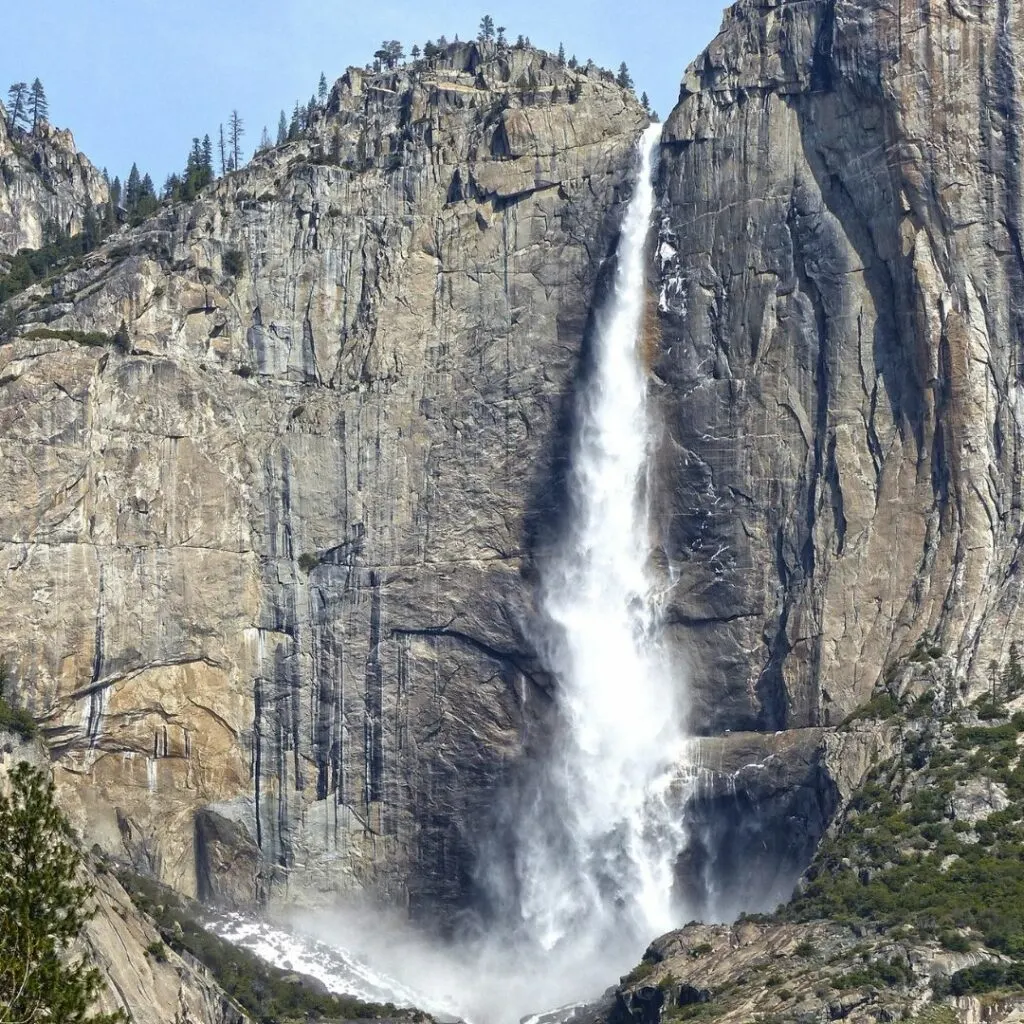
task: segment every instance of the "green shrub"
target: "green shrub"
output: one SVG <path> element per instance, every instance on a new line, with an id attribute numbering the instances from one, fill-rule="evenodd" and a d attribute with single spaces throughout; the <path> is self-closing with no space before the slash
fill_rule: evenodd
<path id="1" fill-rule="evenodd" d="M 976 965 L 953 974 L 951 981 L 952 994 L 959 996 L 983 993 L 1005 988 L 1016 988 L 1024 986 L 1024 964 L 1020 963 L 1008 964 L 994 963 L 990 962 Z"/>
<path id="2" fill-rule="evenodd" d="M 811 941 L 805 940 L 796 946 L 793 952 L 795 956 L 803 958 L 812 958 L 816 956 L 818 952 L 817 947 Z"/>
<path id="3" fill-rule="evenodd" d="M 38 733 L 38 726 L 30 712 L 14 703 L 8 695 L 10 683 L 10 671 L 5 661 L 0 660 L 0 730 L 8 730 L 16 733 L 27 739 L 33 739 Z"/>
<path id="4" fill-rule="evenodd" d="M 895 698 L 887 691 L 873 697 L 863 706 L 849 715 L 843 724 L 849 724 L 859 720 L 884 720 L 892 717 L 898 713 L 899 705 Z"/>
<path id="5" fill-rule="evenodd" d="M 1006 743 L 1012 743 L 1015 749 L 1016 741 L 1019 730 L 1014 721 L 995 727 L 963 726 L 959 727 L 956 732 L 956 741 L 960 747 L 990 749 L 997 748 Z"/>
<path id="6" fill-rule="evenodd" d="M 239 249 L 229 249 L 224 252 L 222 258 L 222 265 L 225 273 L 233 277 L 237 277 L 242 274 L 245 264 L 244 255 Z"/>
<path id="7" fill-rule="evenodd" d="M 146 946 L 145 951 L 146 955 L 151 957 L 159 963 L 165 963 L 168 958 L 165 944 L 161 941 L 155 940 Z"/>
<path id="8" fill-rule="evenodd" d="M 949 1006 L 933 1005 L 924 1008 L 913 1020 L 912 1024 L 959 1024 L 960 1019 L 955 1009 Z M 945 998 L 950 992 L 948 979 L 940 976 L 933 979 L 932 986 L 933 997 L 937 999 Z"/>
<path id="9" fill-rule="evenodd" d="M 895 957 L 888 961 L 876 960 L 869 963 L 863 968 L 852 971 L 834 980 L 835 985 L 841 992 L 863 987 L 895 987 L 907 984 L 912 975 L 906 966 Z"/>
<path id="10" fill-rule="evenodd" d="M 107 346 L 114 346 L 117 342 L 117 335 L 113 336 L 103 332 L 92 331 L 86 332 L 78 330 L 66 330 L 51 328 L 35 328 L 26 332 L 24 337 L 32 340 L 53 339 L 72 341 L 88 346 L 100 347 Z"/>
<path id="11" fill-rule="evenodd" d="M 919 696 L 913 703 L 908 710 L 908 717 L 915 720 L 921 718 L 928 717 L 933 710 L 935 702 L 935 694 L 934 690 L 928 690 Z"/>
<path id="12" fill-rule="evenodd" d="M 655 968 L 654 962 L 646 961 L 642 961 L 621 979 L 621 984 L 626 985 L 634 984 L 645 979 L 652 974 Z"/>
<path id="13" fill-rule="evenodd" d="M 27 739 L 33 739 L 38 733 L 38 726 L 34 718 L 26 709 L 13 706 L 5 699 L 0 696 L 0 728 L 15 732 Z"/>
<path id="14" fill-rule="evenodd" d="M 316 554 L 304 553 L 299 556 L 298 563 L 300 569 L 307 574 L 309 573 L 320 564 L 320 559 Z"/>
<path id="15" fill-rule="evenodd" d="M 939 938 L 941 945 L 946 949 L 953 952 L 965 953 L 970 951 L 973 947 L 971 941 L 961 933 L 953 931 L 943 931 Z"/>
<path id="16" fill-rule="evenodd" d="M 23 249 L 9 259 L 6 273 L 0 275 L 0 304 L 39 281 L 43 280 L 56 268 L 73 266 L 99 241 L 83 232 L 73 237 L 49 224 L 46 230 L 48 240 L 40 249 Z"/>

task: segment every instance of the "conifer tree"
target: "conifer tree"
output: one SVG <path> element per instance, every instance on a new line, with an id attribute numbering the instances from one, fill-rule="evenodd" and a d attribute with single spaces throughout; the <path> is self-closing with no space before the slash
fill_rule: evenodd
<path id="1" fill-rule="evenodd" d="M 478 39 L 482 41 L 490 41 L 494 39 L 495 33 L 495 28 L 493 19 L 488 13 L 482 17 L 479 27 Z"/>
<path id="2" fill-rule="evenodd" d="M 410 54 L 414 60 L 418 60 L 421 54 L 421 50 L 418 44 L 413 44 L 413 45 L 410 51 Z"/>
<path id="3" fill-rule="evenodd" d="M 136 211 L 136 217 L 140 222 L 153 214 L 159 205 L 157 198 L 154 184 L 150 175 L 146 173 L 143 177 L 140 186 L 140 199 Z"/>
<path id="4" fill-rule="evenodd" d="M 267 127 L 264 126 L 261 133 L 261 136 L 257 151 L 259 153 L 265 152 L 272 148 L 272 142 Z"/>
<path id="5" fill-rule="evenodd" d="M 168 199 L 172 201 L 176 201 L 182 196 L 183 185 L 181 177 L 175 173 L 171 173 L 165 180 L 161 193 L 164 199 Z"/>
<path id="6" fill-rule="evenodd" d="M 650 108 L 649 99 L 645 90 L 641 96 L 640 101 L 643 108 L 646 112 L 650 113 Z"/>
<path id="7" fill-rule="evenodd" d="M 8 131 L 12 132 L 19 127 L 27 127 L 26 112 L 28 97 L 28 86 L 24 81 L 10 85 L 8 92 Z"/>
<path id="8" fill-rule="evenodd" d="M 285 113 L 281 110 L 278 124 L 276 145 L 280 146 L 286 143 L 289 139 L 288 124 Z"/>
<path id="9" fill-rule="evenodd" d="M 129 214 L 133 213 L 138 204 L 141 194 L 141 176 L 138 170 L 136 163 L 133 163 L 126 183 L 125 192 L 125 203 Z"/>
<path id="10" fill-rule="evenodd" d="M 211 140 L 209 134 L 205 134 L 203 139 L 202 150 L 202 168 L 204 180 L 203 185 L 208 184 L 214 180 L 215 176 L 213 164 L 213 153 Z"/>
<path id="11" fill-rule="evenodd" d="M 200 191 L 214 179 L 212 160 L 212 145 L 207 134 L 201 142 L 197 136 L 193 138 L 184 173 L 177 188 L 171 187 L 170 198 L 190 200 L 196 197 Z M 165 183 L 165 195 L 169 184 Z"/>
<path id="12" fill-rule="evenodd" d="M 220 172 L 222 176 L 227 173 L 228 165 L 228 160 L 225 136 L 223 124 L 219 124 L 219 144 Z"/>
<path id="13" fill-rule="evenodd" d="M 183 179 L 182 198 L 189 200 L 195 197 L 199 187 L 199 179 L 201 174 L 202 158 L 202 145 L 199 137 L 193 137 L 191 148 L 187 158 Z"/>
<path id="14" fill-rule="evenodd" d="M 318 85 L 318 96 L 320 104 L 325 104 L 328 96 L 328 83 L 325 75 L 322 71 Z"/>
<path id="15" fill-rule="evenodd" d="M 241 151 L 240 147 L 241 139 L 245 132 L 243 121 L 237 110 L 233 110 L 229 119 L 229 135 L 231 147 L 232 163 L 234 169 L 238 169 L 241 165 Z"/>
<path id="16" fill-rule="evenodd" d="M 503 48 L 507 46 L 506 31 L 506 26 L 498 26 L 496 30 L 497 35 L 496 40 L 498 46 Z"/>
<path id="17" fill-rule="evenodd" d="M 11 795 L 0 797 L 0 1021 L 21 1022 L 52 1021 L 64 1024 L 112 1024 L 126 1020 L 122 1013 L 94 1015 L 89 1011 L 102 989 L 101 974 L 82 958 L 67 956 L 90 916 L 91 888 L 79 881 L 80 854 L 70 826 L 55 804 L 54 788 L 41 771 L 22 761 L 10 771 Z"/>
<path id="18" fill-rule="evenodd" d="M 289 124 L 288 133 L 288 141 L 295 141 L 300 137 L 304 129 L 303 120 L 304 113 L 298 102 L 296 101 Z"/>
<path id="19" fill-rule="evenodd" d="M 33 132 L 37 130 L 39 126 L 48 120 L 48 103 L 41 80 L 37 77 L 32 83 L 28 103 L 28 108 L 31 118 L 31 128 Z"/>
<path id="20" fill-rule="evenodd" d="M 88 202 L 85 209 L 79 241 L 83 252 L 92 252 L 102 241 L 103 235 L 101 222 L 91 202 Z"/>
<path id="21" fill-rule="evenodd" d="M 633 86 L 633 81 L 629 73 L 626 63 L 621 62 L 615 81 L 622 89 L 631 89 Z"/>
<path id="22" fill-rule="evenodd" d="M 122 184 L 116 175 L 109 187 L 109 199 L 106 205 L 104 217 L 104 234 L 109 235 L 117 229 L 118 223 L 118 211 L 121 204 Z"/>
<path id="23" fill-rule="evenodd" d="M 564 66 L 566 63 L 566 56 L 564 46 L 561 42 L 558 49 L 557 57 L 559 65 Z"/>
<path id="24" fill-rule="evenodd" d="M 402 44 L 397 40 L 385 40 L 374 54 L 375 61 L 378 61 L 382 65 L 390 70 L 394 69 L 400 61 L 404 59 L 404 50 Z"/>

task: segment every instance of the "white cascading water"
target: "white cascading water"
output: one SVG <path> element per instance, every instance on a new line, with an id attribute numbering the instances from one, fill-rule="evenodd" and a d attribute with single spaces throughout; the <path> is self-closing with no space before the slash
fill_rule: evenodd
<path id="1" fill-rule="evenodd" d="M 672 672 L 660 640 L 656 580 L 650 569 L 647 474 L 650 441 L 641 335 L 646 300 L 646 243 L 654 206 L 653 168 L 661 127 L 654 124 L 641 136 L 639 180 L 622 226 L 613 291 L 596 319 L 592 367 L 580 396 L 572 461 L 570 522 L 557 550 L 544 564 L 541 596 L 548 667 L 558 680 L 559 727 L 551 756 L 515 815 L 515 883 L 511 894 L 498 857 L 480 865 L 512 920 L 493 922 L 486 937 L 449 948 L 437 947 L 378 912 L 295 913 L 296 933 L 253 921 L 221 920 L 216 930 L 282 966 L 315 974 L 333 990 L 371 998 L 385 997 L 478 1024 L 513 1024 L 529 1013 L 594 997 L 636 962 L 649 940 L 681 923 L 681 909 L 673 905 L 673 867 L 685 843 L 680 785 L 690 782 L 678 672 Z M 568 1008 L 529 1019 L 555 1021 L 568 1017 Z"/>
<path id="2" fill-rule="evenodd" d="M 645 942 L 676 924 L 671 900 L 674 862 L 683 845 L 681 814 L 667 805 L 666 797 L 684 748 L 679 687 L 658 637 L 658 604 L 651 570 L 646 478 L 651 434 L 647 416 L 647 379 L 641 336 L 646 300 L 646 246 L 654 205 L 652 173 L 661 127 L 652 124 L 640 139 L 641 165 L 637 187 L 626 214 L 618 247 L 614 288 L 596 321 L 592 372 L 579 402 L 571 479 L 572 519 L 558 551 L 543 566 L 542 607 L 551 627 L 546 660 L 557 679 L 561 729 L 531 820 L 519 822 L 521 839 L 517 863 L 520 911 L 529 934 L 548 950 L 564 939 L 606 941 L 606 935 L 632 934 Z"/>

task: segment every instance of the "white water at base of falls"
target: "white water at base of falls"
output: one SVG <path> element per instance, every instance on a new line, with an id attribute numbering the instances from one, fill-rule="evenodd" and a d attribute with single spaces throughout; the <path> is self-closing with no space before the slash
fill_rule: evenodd
<path id="1" fill-rule="evenodd" d="M 622 227 L 613 290 L 596 318 L 591 371 L 579 399 L 570 484 L 572 518 L 557 550 L 542 565 L 542 606 L 548 625 L 544 654 L 557 683 L 560 728 L 535 801 L 533 819 L 519 822 L 521 841 L 517 856 L 519 907 L 526 933 L 546 949 L 586 937 L 646 942 L 677 924 L 672 898 L 674 864 L 685 843 L 681 810 L 667 799 L 685 748 L 679 674 L 673 671 L 659 637 L 657 583 L 652 574 L 647 478 L 651 432 L 647 412 L 647 378 L 641 334 L 648 297 L 646 247 L 654 207 L 653 166 L 661 128 L 653 124 L 640 138 L 640 175 Z"/>
<path id="2" fill-rule="evenodd" d="M 443 948 L 378 912 L 292 913 L 298 931 L 238 920 L 217 926 L 221 932 L 280 965 L 319 976 L 333 991 L 409 1004 L 479 1024 L 510 1024 L 527 1015 L 595 997 L 637 962 L 648 942 L 686 919 L 673 901 L 674 865 L 686 842 L 682 808 L 692 773 L 687 766 L 680 673 L 672 668 L 659 638 L 659 604 L 651 557 L 647 478 L 651 432 L 647 412 L 647 378 L 641 334 L 647 300 L 646 245 L 654 207 L 653 170 L 661 127 L 653 124 L 641 137 L 639 179 L 622 224 L 613 289 L 596 316 L 590 372 L 582 383 L 572 459 L 568 529 L 543 565 L 540 600 L 546 625 L 539 645 L 556 682 L 559 722 L 552 753 L 517 806 L 513 880 L 484 858 L 480 870 L 506 914 L 483 939 Z"/>

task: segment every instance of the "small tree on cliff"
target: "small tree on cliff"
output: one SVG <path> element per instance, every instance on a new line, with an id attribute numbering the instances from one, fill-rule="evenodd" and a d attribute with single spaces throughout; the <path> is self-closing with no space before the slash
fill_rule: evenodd
<path id="1" fill-rule="evenodd" d="M 11 85 L 8 91 L 8 131 L 12 132 L 19 127 L 28 128 L 30 124 L 27 114 L 27 104 L 29 95 L 27 82 L 19 82 Z"/>
<path id="2" fill-rule="evenodd" d="M 626 63 L 621 62 L 616 79 L 617 84 L 624 89 L 632 89 L 634 84 Z"/>
<path id="3" fill-rule="evenodd" d="M 478 37 L 482 41 L 490 41 L 494 39 L 495 35 L 495 26 L 492 16 L 488 15 L 483 16 L 480 23 Z"/>
<path id="4" fill-rule="evenodd" d="M 49 109 L 44 87 L 41 81 L 37 76 L 31 85 L 29 101 L 28 105 L 31 117 L 31 125 L 32 131 L 36 131 L 40 126 L 48 120 Z"/>
<path id="5" fill-rule="evenodd" d="M 229 132 L 232 170 L 238 170 L 241 166 L 241 154 L 240 141 L 245 132 L 243 121 L 237 110 L 232 110 L 229 120 Z"/>
<path id="6" fill-rule="evenodd" d="M 67 952 L 90 916 L 91 889 L 78 881 L 81 857 L 70 826 L 54 802 L 54 790 L 41 771 L 22 761 L 10 774 L 11 795 L 0 797 L 0 1024 L 57 1020 L 63 1024 L 113 1024 L 127 1020 L 122 1013 L 93 1015 L 89 1011 L 102 987 L 101 974 L 82 959 L 68 958 Z"/>

